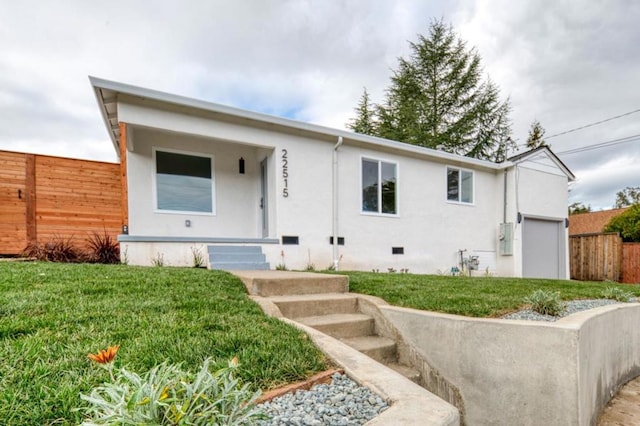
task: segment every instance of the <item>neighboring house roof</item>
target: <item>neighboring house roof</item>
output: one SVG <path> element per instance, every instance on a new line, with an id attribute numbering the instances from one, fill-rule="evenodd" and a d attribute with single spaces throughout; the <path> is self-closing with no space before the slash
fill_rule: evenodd
<path id="1" fill-rule="evenodd" d="M 508 158 L 508 161 L 517 164 L 534 158 L 541 155 L 545 155 L 560 169 L 567 175 L 570 181 L 575 180 L 575 176 L 570 170 L 557 156 L 546 144 L 541 146 L 533 149 L 513 156 Z"/>
<path id="2" fill-rule="evenodd" d="M 419 146 L 327 127 L 245 110 L 191 98 L 92 77 L 89 78 L 94 90 L 104 121 L 117 153 L 119 153 L 119 134 L 117 102 L 119 93 L 141 99 L 148 100 L 185 108 L 209 112 L 219 116 L 240 120 L 248 126 L 266 126 L 277 130 L 289 132 L 293 131 L 325 139 L 328 137 L 337 141 L 339 137 L 343 138 L 344 143 L 363 146 L 373 149 L 400 153 L 406 155 L 424 157 L 443 162 L 455 162 L 471 167 L 495 170 L 503 170 L 514 166 L 521 156 L 525 156 L 529 153 L 522 154 L 514 161 L 508 160 L 502 163 L 497 163 L 449 153 Z M 573 181 L 574 176 L 550 150 L 545 147 L 553 158 L 555 158 L 569 178 Z"/>
<path id="3" fill-rule="evenodd" d="M 595 233 L 599 233 L 603 232 L 604 228 L 612 218 L 624 212 L 628 207 L 616 209 L 593 212 L 574 214 L 569 217 L 569 235 L 575 235 Z"/>

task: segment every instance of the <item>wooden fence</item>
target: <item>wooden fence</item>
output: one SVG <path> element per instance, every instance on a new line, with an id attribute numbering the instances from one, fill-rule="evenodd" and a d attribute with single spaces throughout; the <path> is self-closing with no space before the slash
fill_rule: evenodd
<path id="1" fill-rule="evenodd" d="M 604 234 L 588 234 L 573 236 L 569 237 L 570 257 L 570 273 L 571 279 L 590 281 L 602 281 L 606 280 L 619 281 L 621 273 L 622 241 L 617 233 L 608 233 Z"/>
<path id="2" fill-rule="evenodd" d="M 83 244 L 87 237 L 94 232 L 101 234 L 105 232 L 114 238 L 120 233 L 122 196 L 118 164 L 0 151 L 0 255 L 17 255 L 30 243 L 42 243 L 58 238 L 71 239 L 78 245 Z"/>
<path id="3" fill-rule="evenodd" d="M 640 283 L 640 243 L 623 243 L 618 233 L 606 233 L 602 234 L 588 234 L 569 236 L 570 262 L 570 273 L 571 279 L 587 281 L 602 281 L 607 280 L 626 283 Z"/>
<path id="4" fill-rule="evenodd" d="M 621 282 L 626 283 L 640 283 L 640 243 L 624 243 L 623 246 L 622 261 Z"/>

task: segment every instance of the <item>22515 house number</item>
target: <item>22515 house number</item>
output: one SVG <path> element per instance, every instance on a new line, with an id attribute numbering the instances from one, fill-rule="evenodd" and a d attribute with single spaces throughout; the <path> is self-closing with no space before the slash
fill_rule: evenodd
<path id="1" fill-rule="evenodd" d="M 283 183 L 282 196 L 286 198 L 287 197 L 289 196 L 288 187 L 288 152 L 286 149 L 282 149 L 282 154 L 281 158 L 282 162 L 282 173 Z"/>

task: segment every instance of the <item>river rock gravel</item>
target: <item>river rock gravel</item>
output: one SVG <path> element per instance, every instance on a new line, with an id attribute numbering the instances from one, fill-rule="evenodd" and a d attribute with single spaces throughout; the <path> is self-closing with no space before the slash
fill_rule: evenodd
<path id="1" fill-rule="evenodd" d="M 570 315 L 574 313 L 607 305 L 619 303 L 625 303 L 607 299 L 589 299 L 585 300 L 577 300 L 566 302 L 564 311 L 558 316 L 543 315 L 531 310 L 523 310 L 505 315 L 500 318 L 504 319 L 528 320 L 535 321 L 542 321 L 553 322 L 563 317 Z M 639 299 L 635 298 L 628 303 L 637 303 Z"/>
<path id="2" fill-rule="evenodd" d="M 332 376 L 332 383 L 315 385 L 309 391 L 301 390 L 275 398 L 260 405 L 270 419 L 257 422 L 258 426 L 311 426 L 330 425 L 341 426 L 362 425 L 389 407 L 384 400 L 367 388 L 359 385 L 345 375 L 337 373 Z"/>

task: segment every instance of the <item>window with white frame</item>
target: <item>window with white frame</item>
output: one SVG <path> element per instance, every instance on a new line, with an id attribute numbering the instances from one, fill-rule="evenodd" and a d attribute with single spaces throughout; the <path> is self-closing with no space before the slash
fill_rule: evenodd
<path id="1" fill-rule="evenodd" d="M 474 188 L 473 187 L 473 172 L 466 170 L 449 167 L 447 169 L 447 200 L 453 202 L 457 202 L 471 204 L 474 202 L 473 197 Z"/>
<path id="2" fill-rule="evenodd" d="M 156 206 L 158 211 L 179 212 L 214 213 L 213 158 L 209 156 L 205 156 L 155 150 Z"/>
<path id="3" fill-rule="evenodd" d="M 362 158 L 362 212 L 371 213 L 388 214 L 397 215 L 397 164 L 373 159 Z"/>

